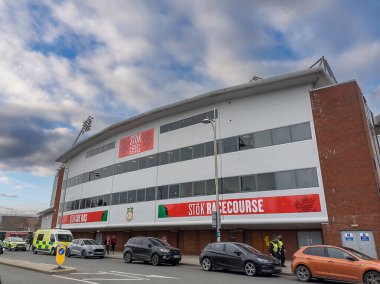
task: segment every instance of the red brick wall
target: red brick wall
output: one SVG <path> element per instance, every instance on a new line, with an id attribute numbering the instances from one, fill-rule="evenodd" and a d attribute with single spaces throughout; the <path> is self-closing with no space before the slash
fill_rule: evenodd
<path id="1" fill-rule="evenodd" d="M 311 101 L 324 188 L 329 219 L 329 224 L 323 225 L 323 235 L 325 244 L 341 245 L 340 230 L 369 230 L 374 232 L 377 253 L 380 257 L 380 200 L 377 189 L 379 183 L 375 165 L 365 113 L 362 94 L 356 82 L 349 82 L 310 92 Z M 357 228 L 350 227 L 353 224 L 359 224 Z"/>

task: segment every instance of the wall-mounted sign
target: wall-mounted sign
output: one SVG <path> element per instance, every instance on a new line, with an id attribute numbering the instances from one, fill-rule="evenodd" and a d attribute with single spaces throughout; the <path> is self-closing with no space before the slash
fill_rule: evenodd
<path id="1" fill-rule="evenodd" d="M 84 213 L 72 214 L 63 216 L 62 220 L 62 224 L 68 224 L 83 223 L 98 222 L 102 222 L 107 221 L 108 215 L 108 210 L 104 210 L 102 211 L 88 212 Z"/>
<path id="2" fill-rule="evenodd" d="M 345 242 L 346 241 L 353 242 L 354 240 L 354 235 L 351 233 L 344 233 Z"/>
<path id="3" fill-rule="evenodd" d="M 150 150 L 152 150 L 154 145 L 154 128 L 148 130 L 137 133 L 120 139 L 119 148 L 119 158 L 121 158 Z"/>
<path id="4" fill-rule="evenodd" d="M 133 220 L 133 207 L 129 207 L 128 209 L 127 207 L 127 211 L 126 218 L 128 222 L 129 222 Z"/>
<path id="5" fill-rule="evenodd" d="M 321 208 L 319 196 L 318 194 L 310 194 L 308 195 L 278 196 L 274 197 L 247 198 L 241 199 L 229 199 L 219 201 L 220 213 L 223 215 L 237 215 L 260 214 L 302 213 L 311 212 L 321 212 Z M 172 204 L 163 204 L 158 206 L 158 218 L 209 216 L 216 210 L 215 201 L 201 201 L 199 202 L 178 203 Z"/>
<path id="6" fill-rule="evenodd" d="M 367 233 L 360 233 L 360 240 L 363 241 L 369 241 L 369 234 Z"/>

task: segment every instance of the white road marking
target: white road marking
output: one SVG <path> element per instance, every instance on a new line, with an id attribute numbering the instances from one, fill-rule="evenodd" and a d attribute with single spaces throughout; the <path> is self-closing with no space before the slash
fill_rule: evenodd
<path id="1" fill-rule="evenodd" d="M 91 284 L 100 284 L 98 283 L 89 281 L 78 279 L 67 277 L 56 275 L 52 275 L 53 277 L 64 278 L 62 279 L 67 279 L 80 282 Z"/>
<path id="2" fill-rule="evenodd" d="M 81 273 L 77 272 L 78 273 L 71 273 L 69 274 L 80 275 L 103 275 L 108 273 L 106 272 L 92 273 L 83 273 L 85 272 Z"/>
<path id="3" fill-rule="evenodd" d="M 133 278 L 140 280 L 140 279 L 145 280 L 151 280 L 147 278 L 143 278 L 135 276 L 130 275 L 126 275 L 122 273 L 115 273 L 109 272 L 105 272 L 105 273 L 113 275 L 128 277 Z"/>
<path id="4" fill-rule="evenodd" d="M 120 279 L 116 279 L 112 278 L 114 279 L 97 278 L 90 278 L 86 279 L 86 278 L 82 280 L 86 281 L 89 280 L 106 281 L 135 281 L 144 280 L 148 280 L 150 279 L 137 278 L 137 279 L 135 278 L 131 279 L 133 278 L 127 279 L 128 278 Z"/>
<path id="5" fill-rule="evenodd" d="M 120 274 L 131 275 L 147 277 L 152 278 L 157 278 L 174 279 L 178 279 L 180 278 L 166 276 L 156 275 L 150 275 L 136 274 L 124 272 L 112 271 L 111 272 Z"/>

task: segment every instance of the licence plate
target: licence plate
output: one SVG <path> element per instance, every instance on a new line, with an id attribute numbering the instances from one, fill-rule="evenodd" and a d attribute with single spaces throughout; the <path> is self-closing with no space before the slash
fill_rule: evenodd
<path id="1" fill-rule="evenodd" d="M 173 255 L 173 258 L 180 258 L 180 255 Z"/>

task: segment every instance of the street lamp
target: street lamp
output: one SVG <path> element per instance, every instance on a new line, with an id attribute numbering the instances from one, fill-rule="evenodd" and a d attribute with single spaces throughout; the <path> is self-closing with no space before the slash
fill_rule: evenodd
<path id="1" fill-rule="evenodd" d="M 216 129 L 216 122 L 214 119 L 206 118 L 202 120 L 202 123 L 207 124 L 211 124 L 212 128 L 213 128 L 214 140 L 214 151 L 215 171 L 215 183 L 216 203 L 216 230 L 217 228 L 216 234 L 217 238 L 217 242 L 220 242 L 220 236 L 221 222 L 219 206 L 219 197 L 218 176 L 218 171 L 217 154 L 217 150 Z M 214 118 L 216 117 L 215 112 L 215 108 L 214 111 Z"/>

